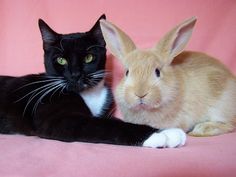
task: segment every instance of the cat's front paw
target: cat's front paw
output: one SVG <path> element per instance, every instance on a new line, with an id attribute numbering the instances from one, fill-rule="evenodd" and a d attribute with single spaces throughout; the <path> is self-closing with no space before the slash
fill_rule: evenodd
<path id="1" fill-rule="evenodd" d="M 158 133 L 153 133 L 148 139 L 144 141 L 143 145 L 144 147 L 159 148 L 166 148 L 166 147 L 170 148 L 179 147 L 184 145 L 186 141 L 186 134 L 182 129 L 176 128 L 169 128 L 171 129 L 166 129 Z"/>

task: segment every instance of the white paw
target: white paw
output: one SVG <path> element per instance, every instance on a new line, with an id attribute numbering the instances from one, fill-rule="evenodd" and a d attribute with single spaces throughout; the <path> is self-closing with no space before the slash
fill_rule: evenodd
<path id="1" fill-rule="evenodd" d="M 167 147 L 170 148 L 179 147 L 184 145 L 186 141 L 186 134 L 182 129 L 176 128 L 169 128 L 171 129 L 166 129 L 162 131 L 159 133 L 153 133 L 148 139 L 144 141 L 143 145 L 144 147 L 159 148 L 163 148 Z"/>

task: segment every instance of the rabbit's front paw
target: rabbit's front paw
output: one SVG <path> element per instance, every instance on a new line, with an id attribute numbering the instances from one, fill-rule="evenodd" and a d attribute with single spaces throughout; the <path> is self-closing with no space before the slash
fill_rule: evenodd
<path id="1" fill-rule="evenodd" d="M 170 148 L 179 147 L 184 145 L 186 141 L 186 134 L 182 129 L 176 128 L 169 128 L 171 129 L 166 129 L 158 133 L 153 133 L 148 139 L 144 141 L 143 145 L 144 147 L 159 148 L 166 148 L 166 147 Z"/>

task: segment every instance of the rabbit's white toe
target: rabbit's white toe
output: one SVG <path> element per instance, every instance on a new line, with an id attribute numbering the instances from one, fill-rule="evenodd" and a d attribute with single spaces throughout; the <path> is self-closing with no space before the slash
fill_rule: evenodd
<path id="1" fill-rule="evenodd" d="M 143 145 L 144 147 L 159 148 L 166 148 L 164 147 L 172 148 L 182 146 L 185 144 L 186 140 L 186 134 L 183 130 L 176 128 L 169 128 L 171 129 L 166 129 L 158 133 L 153 133 L 148 139 L 144 141 Z"/>

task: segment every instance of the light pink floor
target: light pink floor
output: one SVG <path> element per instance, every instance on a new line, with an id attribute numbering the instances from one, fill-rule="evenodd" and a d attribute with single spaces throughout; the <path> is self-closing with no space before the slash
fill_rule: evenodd
<path id="1" fill-rule="evenodd" d="M 236 159 L 236 140 L 235 142 L 236 132 L 235 133 L 208 138 L 188 138 L 188 143 L 184 147 L 173 149 L 155 149 L 132 147 L 119 146 L 99 144 L 77 143 L 67 143 L 55 141 L 40 139 L 36 137 L 27 137 L 18 135 L 14 136 L 8 135 L 0 135 L 0 176 L 3 177 L 76 177 L 163 177 L 234 177 L 236 173 L 235 161 Z"/>

